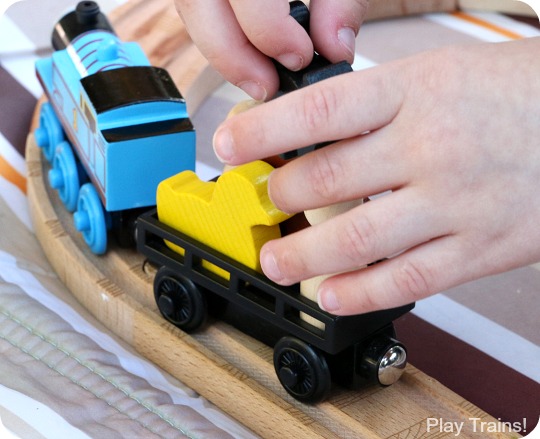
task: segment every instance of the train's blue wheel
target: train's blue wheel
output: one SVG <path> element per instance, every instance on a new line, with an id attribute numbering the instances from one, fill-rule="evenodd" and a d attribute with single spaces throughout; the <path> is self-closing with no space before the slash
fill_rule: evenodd
<path id="1" fill-rule="evenodd" d="M 82 234 L 86 243 L 95 254 L 101 254 L 105 253 L 107 246 L 107 233 L 106 218 L 104 210 L 96 190 L 92 184 L 86 183 L 80 189 L 77 204 L 77 209 L 74 215 L 75 228 Z"/>
<path id="2" fill-rule="evenodd" d="M 42 104 L 40 111 L 40 118 L 39 127 L 35 130 L 34 135 L 36 143 L 39 147 L 43 149 L 44 155 L 50 163 L 54 156 L 54 152 L 57 145 L 64 140 L 64 133 L 60 123 L 50 103 L 46 102 Z"/>
<path id="3" fill-rule="evenodd" d="M 72 149 L 68 142 L 64 141 L 57 146 L 52 163 L 52 167 L 48 174 L 50 184 L 52 188 L 57 190 L 60 198 L 68 211 L 73 212 L 77 206 L 80 183 L 78 169 L 74 154 Z"/>

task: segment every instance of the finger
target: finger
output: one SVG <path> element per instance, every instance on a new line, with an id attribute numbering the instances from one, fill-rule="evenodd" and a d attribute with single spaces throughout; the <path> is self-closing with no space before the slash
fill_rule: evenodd
<path id="1" fill-rule="evenodd" d="M 317 51 L 332 62 L 337 62 L 345 60 L 352 64 L 355 52 L 355 39 L 367 10 L 369 1 L 365 0 L 312 0 L 310 4 L 310 12 L 311 16 L 310 25 L 310 35 Z"/>
<path id="2" fill-rule="evenodd" d="M 398 112 L 403 98 L 402 76 L 393 73 L 397 64 L 390 64 L 362 71 L 341 75 L 288 94 L 228 120 L 219 127 L 214 136 L 214 149 L 221 161 L 231 164 L 239 164 L 262 158 L 268 157 L 315 143 L 357 136 L 364 132 L 380 128 L 391 122 Z"/>
<path id="3" fill-rule="evenodd" d="M 204 4 L 187 0 L 175 0 L 177 9 L 193 41 L 212 66 L 228 81 L 241 88 L 253 98 L 257 100 L 263 100 L 270 96 L 274 95 L 278 88 L 279 82 L 275 68 L 270 60 L 249 42 L 238 22 L 227 0 L 207 0 Z"/>
<path id="4" fill-rule="evenodd" d="M 290 70 L 297 71 L 308 65 L 313 57 L 313 45 L 309 36 L 299 23 L 290 16 L 290 8 L 288 0 L 275 0 L 271 2 L 264 0 L 231 0 L 231 5 L 238 21 L 248 39 L 256 48 L 269 57 L 275 59 Z"/>
<path id="5" fill-rule="evenodd" d="M 288 285 L 319 275 L 355 270 L 362 266 L 392 255 L 445 233 L 442 219 L 435 209 L 426 209 L 425 197 L 419 197 L 412 189 L 403 189 L 360 206 L 324 222 L 279 239 L 267 243 L 261 251 L 261 265 L 264 272 L 269 278 L 278 283 Z"/>
<path id="6" fill-rule="evenodd" d="M 475 265 L 473 257 L 467 264 L 463 264 L 464 255 L 470 254 L 467 242 L 450 235 L 423 244 L 394 258 L 364 269 L 331 277 L 322 283 L 318 291 L 318 301 L 321 308 L 338 315 L 348 315 L 364 313 L 408 304 L 475 278 Z"/>
<path id="7" fill-rule="evenodd" d="M 388 126 L 370 134 L 336 143 L 298 158 L 273 171 L 268 182 L 269 195 L 275 205 L 282 211 L 293 213 L 321 207 L 340 202 L 363 198 L 389 190 L 401 187 L 409 181 L 414 168 L 400 157 L 400 146 L 404 141 L 394 135 L 395 130 Z"/>

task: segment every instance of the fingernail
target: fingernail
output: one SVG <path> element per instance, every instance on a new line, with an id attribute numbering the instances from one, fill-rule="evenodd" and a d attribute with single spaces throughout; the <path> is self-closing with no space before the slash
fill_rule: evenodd
<path id="1" fill-rule="evenodd" d="M 279 203 L 277 202 L 275 197 L 276 193 L 279 195 L 280 191 L 279 186 L 277 187 L 271 183 L 271 181 L 279 170 L 278 168 L 273 170 L 268 177 L 267 186 L 267 193 L 270 200 L 273 205 L 282 212 L 288 215 L 292 215 L 299 212 L 288 208 L 287 206 L 283 204 L 283 201 L 281 196 L 278 196 Z"/>
<path id="2" fill-rule="evenodd" d="M 318 303 L 320 308 L 330 313 L 338 311 L 340 309 L 340 305 L 335 292 L 331 289 L 325 287 L 321 287 L 318 292 L 317 297 Z"/>
<path id="3" fill-rule="evenodd" d="M 275 282 L 279 282 L 283 280 L 283 276 L 278 266 L 275 256 L 273 252 L 269 250 L 263 250 L 261 254 L 261 266 L 265 275 Z"/>
<path id="4" fill-rule="evenodd" d="M 355 43 L 356 37 L 355 33 L 353 29 L 348 27 L 344 27 L 339 30 L 337 35 L 339 40 L 341 44 L 347 51 L 351 57 L 354 57 L 355 51 Z"/>
<path id="5" fill-rule="evenodd" d="M 271 202 L 275 207 L 276 205 L 276 203 L 274 201 L 273 196 L 272 198 L 271 181 L 272 180 L 274 173 L 275 175 L 276 169 L 269 174 L 267 182 L 267 192 Z"/>
<path id="6" fill-rule="evenodd" d="M 254 99 L 260 101 L 264 101 L 267 97 L 267 92 L 265 88 L 260 84 L 254 81 L 247 81 L 239 84 L 238 85 L 240 88 Z"/>
<path id="7" fill-rule="evenodd" d="M 213 137 L 213 145 L 214 151 L 218 159 L 223 163 L 228 163 L 232 160 L 234 153 L 234 144 L 232 136 L 229 130 L 225 128 L 218 128 Z"/>
<path id="8" fill-rule="evenodd" d="M 303 66 L 304 60 L 302 56 L 297 53 L 288 53 L 280 55 L 276 58 L 278 62 L 288 69 L 292 71 L 296 71 L 300 70 Z"/>

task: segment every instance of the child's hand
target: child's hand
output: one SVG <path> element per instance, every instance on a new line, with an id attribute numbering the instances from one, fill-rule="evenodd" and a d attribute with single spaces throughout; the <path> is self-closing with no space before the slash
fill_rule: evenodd
<path id="1" fill-rule="evenodd" d="M 272 174 L 269 185 L 270 195 L 277 206 L 287 212 L 297 212 L 393 190 L 389 193 L 328 221 L 267 244 L 260 253 L 264 272 L 278 283 L 289 284 L 321 274 L 343 272 L 326 280 L 319 290 L 319 302 L 325 310 L 338 314 L 353 314 L 405 304 L 475 278 L 515 268 L 540 260 L 540 62 L 540 38 L 516 42 L 442 49 L 359 72 L 336 77 L 289 94 L 225 121 L 216 133 L 214 145 L 219 157 L 231 164 L 239 164 L 314 143 L 335 139 L 346 139 L 295 160 Z M 358 267 L 385 258 L 391 259 L 363 270 Z"/>
<path id="2" fill-rule="evenodd" d="M 354 40 L 367 7 L 368 0 L 312 0 L 310 8 L 311 22 L 311 39 L 304 30 L 289 14 L 289 4 L 287 0 L 229 0 L 194 0 L 175 0 L 177 8 L 194 42 L 216 70 L 222 74 L 226 80 L 242 88 L 255 99 L 262 100 L 273 96 L 278 88 L 278 78 L 274 67 L 269 58 L 274 58 L 290 70 L 298 70 L 308 65 L 313 55 L 314 48 L 331 61 L 336 62 L 344 60 L 352 62 L 354 54 Z"/>

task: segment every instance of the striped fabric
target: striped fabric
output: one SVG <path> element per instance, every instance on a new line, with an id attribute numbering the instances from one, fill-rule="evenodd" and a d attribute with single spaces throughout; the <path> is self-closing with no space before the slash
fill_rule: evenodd
<path id="1" fill-rule="evenodd" d="M 0 437 L 40 438 L 129 437 L 254 437 L 251 433 L 170 376 L 140 356 L 109 332 L 77 303 L 50 269 L 33 235 L 27 205 L 24 154 L 25 139 L 37 99 L 42 93 L 33 71 L 34 60 L 48 52 L 50 26 L 74 2 L 65 0 L 28 0 L 11 6 L 0 20 Z M 537 423 L 540 411 L 540 263 L 461 286 L 418 303 L 414 312 L 397 322 L 399 337 L 409 348 L 410 362 L 495 417 L 507 422 L 525 422 L 529 433 Z M 461 12 L 452 14 L 434 14 L 369 23 L 362 27 L 354 69 L 366 68 L 424 50 L 448 44 L 470 44 L 482 41 L 498 42 L 540 35 L 536 27 L 495 13 Z M 212 132 L 230 108 L 244 94 L 225 84 L 203 105 L 193 119 L 199 129 L 198 166 L 202 178 L 211 178 L 218 174 L 220 166 L 210 148 Z M 107 11 L 119 5 L 123 0 L 101 0 L 101 6 Z"/>

